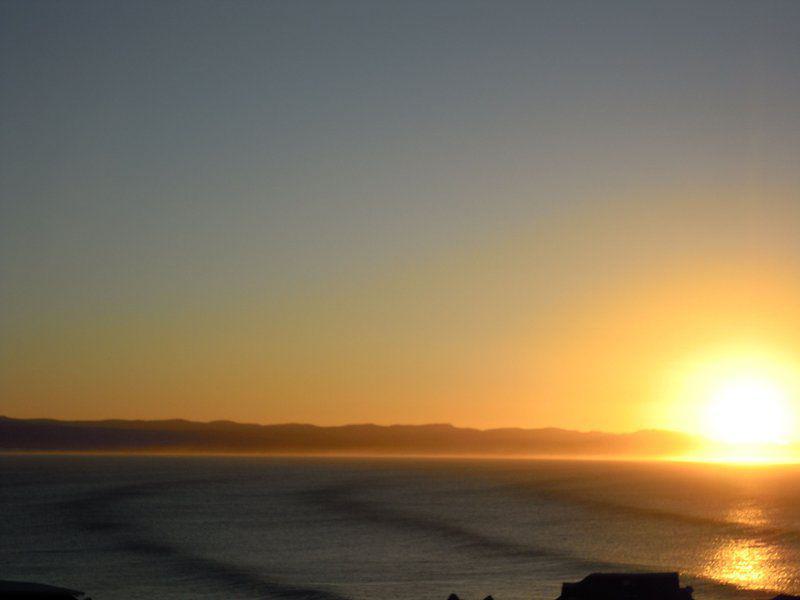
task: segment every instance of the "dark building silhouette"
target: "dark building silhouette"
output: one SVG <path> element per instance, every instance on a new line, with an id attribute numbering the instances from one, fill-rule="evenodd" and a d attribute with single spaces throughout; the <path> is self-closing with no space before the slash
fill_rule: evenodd
<path id="1" fill-rule="evenodd" d="M 693 600 L 691 586 L 681 587 L 678 573 L 592 573 L 579 582 L 571 583 L 563 582 L 561 595 L 555 600 Z M 0 580 L 0 600 L 91 600 L 84 592 L 37 583 Z M 800 600 L 800 596 L 792 595 L 778 595 L 771 600 Z M 447 600 L 461 600 L 456 594 L 450 594 Z M 491 594 L 483 600 L 494 600 Z"/>
<path id="2" fill-rule="evenodd" d="M 562 583 L 562 593 L 557 600 L 692 600 L 692 587 L 680 587 L 679 573 L 637 573 L 633 574 L 617 573 L 595 573 L 589 575 L 579 582 L 573 583 Z"/>

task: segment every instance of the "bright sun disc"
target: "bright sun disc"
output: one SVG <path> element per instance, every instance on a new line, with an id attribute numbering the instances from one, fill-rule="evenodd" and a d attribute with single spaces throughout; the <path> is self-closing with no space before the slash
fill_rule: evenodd
<path id="1" fill-rule="evenodd" d="M 789 409 L 788 394 L 776 383 L 767 379 L 750 376 L 736 376 L 722 383 L 712 393 L 706 414 L 707 424 L 710 436 L 719 441 L 734 444 L 788 443 L 792 430 L 792 415 Z"/>

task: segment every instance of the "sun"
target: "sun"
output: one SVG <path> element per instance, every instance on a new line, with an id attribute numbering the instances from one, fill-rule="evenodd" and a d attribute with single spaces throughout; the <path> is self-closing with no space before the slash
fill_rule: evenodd
<path id="1" fill-rule="evenodd" d="M 698 349 L 669 366 L 660 389 L 664 399 L 657 416 L 665 427 L 695 433 L 702 442 L 697 452 L 704 459 L 731 462 L 780 462 L 788 460 L 800 460 L 798 418 L 800 407 L 800 361 L 795 353 L 782 349 L 768 348 L 752 343 L 731 343 Z"/>
<path id="2" fill-rule="evenodd" d="M 761 375 L 743 374 L 734 375 L 718 384 L 712 391 L 706 409 L 706 424 L 709 437 L 721 442 L 738 445 L 769 444 L 786 444 L 791 437 L 793 426 L 793 415 L 790 409 L 789 394 L 779 383 Z"/>

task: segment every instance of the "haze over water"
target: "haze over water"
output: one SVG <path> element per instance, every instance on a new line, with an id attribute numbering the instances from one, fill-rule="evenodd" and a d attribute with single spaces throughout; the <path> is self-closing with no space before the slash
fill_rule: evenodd
<path id="1" fill-rule="evenodd" d="M 771 591 L 800 593 L 800 466 L 757 467 L 645 463 L 504 460 L 290 459 L 255 457 L 0 456 L 0 510 L 7 516 L 0 542 L 0 558 L 4 577 L 47 581 L 86 590 L 96 598 L 126 600 L 135 597 L 168 600 L 191 597 L 221 598 L 297 597 L 418 600 L 422 598 L 442 600 L 453 591 L 469 599 L 491 594 L 502 600 L 554 599 L 561 583 L 600 570 L 680 570 L 699 600 L 769 597 Z"/>

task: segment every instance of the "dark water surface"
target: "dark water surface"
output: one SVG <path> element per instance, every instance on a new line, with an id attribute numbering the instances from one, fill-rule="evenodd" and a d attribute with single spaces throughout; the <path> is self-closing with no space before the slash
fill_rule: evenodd
<path id="1" fill-rule="evenodd" d="M 452 460 L 199 457 L 38 456 L 0 455 L 0 578 L 33 580 L 83 589 L 96 599 L 275 598 L 444 600 L 451 591 L 473 600 L 491 593 L 499 600 L 554 599 L 562 582 L 599 570 L 677 570 L 695 587 L 697 599 L 768 598 L 771 591 L 800 593 L 800 468 L 795 466 L 747 467 L 658 463 L 498 460 Z"/>

